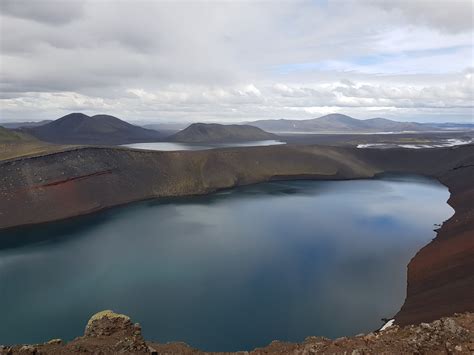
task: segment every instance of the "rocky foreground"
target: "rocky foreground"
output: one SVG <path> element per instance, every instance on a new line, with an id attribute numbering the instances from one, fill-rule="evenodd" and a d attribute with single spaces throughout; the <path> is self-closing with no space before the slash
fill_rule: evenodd
<path id="1" fill-rule="evenodd" d="M 401 327 L 394 325 L 380 331 L 332 340 L 322 337 L 307 337 L 303 343 L 291 343 L 275 341 L 265 347 L 247 351 L 238 352 L 238 354 L 306 354 L 320 353 L 329 354 L 461 354 L 474 354 L 474 313 L 465 313 L 414 326 Z M 207 353 L 193 348 L 184 343 L 173 343 L 161 344 L 144 340 L 139 323 L 133 323 L 128 316 L 108 311 L 103 311 L 94 315 L 89 321 L 85 329 L 84 335 L 75 339 L 68 343 L 63 343 L 62 339 L 53 339 L 44 344 L 7 346 L 0 346 L 0 354 L 59 354 L 82 353 L 107 354 L 125 353 L 142 354 L 205 354 Z"/>

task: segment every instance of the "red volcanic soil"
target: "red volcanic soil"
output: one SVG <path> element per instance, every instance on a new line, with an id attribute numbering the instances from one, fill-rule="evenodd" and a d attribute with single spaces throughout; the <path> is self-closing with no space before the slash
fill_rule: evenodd
<path id="1" fill-rule="evenodd" d="M 405 302 L 396 318 L 397 323 L 403 325 L 433 320 L 445 315 L 449 315 L 461 310 L 474 310 L 474 182 L 474 166 L 469 166 L 450 171 L 439 177 L 440 181 L 449 187 L 451 196 L 448 202 L 455 210 L 455 214 L 442 225 L 433 241 L 419 251 L 408 265 L 408 277 L 407 296 Z"/>

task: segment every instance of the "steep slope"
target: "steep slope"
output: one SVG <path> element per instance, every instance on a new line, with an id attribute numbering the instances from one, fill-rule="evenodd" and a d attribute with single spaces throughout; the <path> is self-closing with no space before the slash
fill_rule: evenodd
<path id="1" fill-rule="evenodd" d="M 273 134 L 266 132 L 259 128 L 248 125 L 228 125 L 216 124 L 194 123 L 185 129 L 169 137 L 168 140 L 177 142 L 200 143 L 216 143 L 233 142 L 254 141 L 275 139 L 277 136 Z"/>
<path id="2" fill-rule="evenodd" d="M 132 125 L 113 116 L 105 115 L 97 115 L 91 117 L 81 113 L 72 113 L 52 122 L 38 127 L 24 128 L 23 130 L 44 141 L 55 143 L 70 144 L 122 144 L 138 142 L 145 142 L 158 141 L 162 136 L 159 132 Z"/>
<path id="3" fill-rule="evenodd" d="M 380 118 L 376 118 L 364 120 L 359 120 L 343 114 L 329 114 L 321 117 L 307 120 L 288 120 L 284 119 L 276 120 L 263 120 L 251 122 L 251 124 L 262 129 L 273 132 L 287 132 L 330 133 L 342 133 L 349 132 L 353 133 L 362 132 L 386 132 L 409 131 L 423 131 L 430 130 L 431 126 L 410 122 L 401 122 Z"/>

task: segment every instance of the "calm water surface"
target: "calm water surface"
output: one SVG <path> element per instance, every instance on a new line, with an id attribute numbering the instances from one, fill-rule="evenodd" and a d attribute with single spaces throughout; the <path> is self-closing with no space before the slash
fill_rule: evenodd
<path id="1" fill-rule="evenodd" d="M 140 203 L 73 220 L 0 233 L 0 344 L 44 342 L 52 338 L 70 339 L 82 334 L 88 318 L 97 311 L 111 309 L 128 315 L 141 324 L 145 338 L 162 342 L 180 340 L 205 350 L 243 350 L 265 345 L 275 339 L 299 341 L 310 335 L 336 337 L 370 331 L 382 325 L 380 318 L 394 315 L 404 300 L 406 284 L 406 264 L 418 249 L 434 237 L 433 225 L 447 219 L 453 212 L 446 202 L 449 196 L 447 189 L 434 181 L 411 177 L 337 182 L 275 182 L 240 188 L 207 196 Z"/>
<path id="2" fill-rule="evenodd" d="M 285 142 L 274 140 L 264 140 L 262 141 L 239 142 L 231 143 L 217 143 L 213 144 L 193 143 L 186 143 L 164 142 L 140 143 L 128 144 L 122 145 L 124 146 L 137 149 L 167 151 L 190 150 L 205 150 L 217 148 L 234 147 L 262 146 L 285 144 Z"/>

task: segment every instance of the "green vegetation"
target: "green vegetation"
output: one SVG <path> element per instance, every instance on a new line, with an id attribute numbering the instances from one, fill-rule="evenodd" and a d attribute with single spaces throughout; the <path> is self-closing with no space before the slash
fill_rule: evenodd
<path id="1" fill-rule="evenodd" d="M 53 152 L 61 151 L 71 146 L 50 144 L 39 140 L 36 138 L 26 133 L 10 130 L 0 126 L 0 161 L 3 160 L 27 156 L 45 154 Z"/>
<path id="2" fill-rule="evenodd" d="M 5 143 L 15 143 L 31 141 L 35 141 L 37 140 L 33 137 L 27 134 L 7 129 L 1 126 L 0 127 L 0 144 Z"/>

